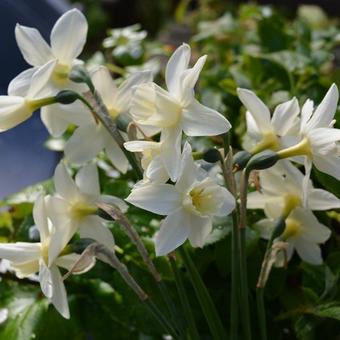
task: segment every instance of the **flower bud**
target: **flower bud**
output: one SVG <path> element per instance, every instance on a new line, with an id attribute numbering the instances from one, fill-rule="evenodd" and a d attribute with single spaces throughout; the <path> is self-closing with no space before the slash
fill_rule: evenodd
<path id="1" fill-rule="evenodd" d="M 92 93 L 96 92 L 90 76 L 88 72 L 84 66 L 80 65 L 77 65 L 73 67 L 69 75 L 69 79 L 74 82 L 79 83 L 85 83 L 89 88 Z"/>
<path id="2" fill-rule="evenodd" d="M 246 166 L 247 172 L 249 172 L 253 170 L 261 170 L 269 168 L 276 164 L 279 159 L 280 159 L 279 155 L 275 152 L 270 150 L 266 150 L 264 151 L 259 153 L 253 156 L 249 161 Z"/>
<path id="3" fill-rule="evenodd" d="M 214 148 L 207 150 L 203 155 L 203 159 L 207 162 L 211 163 L 215 163 L 221 159 L 221 155 L 218 149 Z"/>
<path id="4" fill-rule="evenodd" d="M 236 153 L 233 158 L 233 166 L 236 171 L 244 169 L 247 164 L 249 160 L 252 156 L 252 154 L 247 151 L 241 151 L 237 153 Z"/>
<path id="5" fill-rule="evenodd" d="M 56 101 L 61 104 L 71 104 L 77 100 L 78 98 L 79 100 L 79 94 L 71 90 L 63 90 L 59 92 L 58 93 L 55 97 Z"/>

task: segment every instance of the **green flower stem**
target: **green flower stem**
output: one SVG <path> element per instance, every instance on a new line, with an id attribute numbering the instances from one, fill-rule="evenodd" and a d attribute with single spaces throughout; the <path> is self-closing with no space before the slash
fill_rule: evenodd
<path id="1" fill-rule="evenodd" d="M 238 221 L 238 207 L 236 202 L 236 207 L 232 213 L 233 226 L 232 231 L 232 247 L 231 266 L 232 270 L 231 291 L 230 320 L 230 336 L 231 340 L 238 340 L 239 308 L 239 278 L 240 274 L 239 269 L 239 244 Z M 236 186 L 233 171 L 233 155 L 232 150 L 228 143 L 226 138 L 224 144 L 224 154 L 226 155 L 225 162 L 222 157 L 220 158 L 221 166 L 226 188 L 228 189 L 230 193 L 234 196 L 236 201 Z"/>
<path id="2" fill-rule="evenodd" d="M 199 333 L 197 329 L 195 321 L 190 304 L 189 300 L 187 296 L 186 292 L 179 269 L 178 270 L 174 253 L 173 255 L 169 255 L 169 257 L 172 269 L 174 274 L 176 285 L 182 306 L 186 320 L 188 325 L 190 337 L 191 340 L 195 340 L 200 339 Z"/>
<path id="3" fill-rule="evenodd" d="M 240 211 L 239 226 L 238 230 L 239 234 L 239 259 L 240 281 L 240 291 L 241 301 L 240 305 L 241 317 L 241 322 L 243 327 L 244 333 L 244 338 L 247 340 L 251 340 L 251 331 L 250 316 L 248 294 L 247 262 L 246 249 L 246 215 L 247 197 L 247 193 L 249 174 L 248 170 L 243 170 L 241 175 L 240 186 Z"/>
<path id="4" fill-rule="evenodd" d="M 257 309 L 258 315 L 258 319 L 260 328 L 260 332 L 261 340 L 267 340 L 267 334 L 266 317 L 265 313 L 264 296 L 264 288 L 260 287 L 257 287 L 256 292 Z"/>
<path id="5" fill-rule="evenodd" d="M 118 145 L 128 160 L 134 171 L 138 180 L 143 178 L 143 172 L 134 154 L 126 150 L 124 146 L 125 141 L 118 129 L 115 123 L 112 119 L 109 113 L 98 92 L 94 90 L 94 93 L 88 91 L 86 94 L 87 99 L 91 102 L 92 106 L 97 117 L 105 127 L 111 136 L 115 141 Z"/>
<path id="6" fill-rule="evenodd" d="M 215 306 L 205 285 L 203 282 L 201 277 L 188 252 L 187 251 L 184 246 L 179 248 L 179 252 L 182 258 L 186 268 L 189 274 L 191 282 L 195 291 L 196 295 L 206 319 L 210 329 L 212 336 L 214 340 L 226 340 L 226 335 L 222 323 Z"/>

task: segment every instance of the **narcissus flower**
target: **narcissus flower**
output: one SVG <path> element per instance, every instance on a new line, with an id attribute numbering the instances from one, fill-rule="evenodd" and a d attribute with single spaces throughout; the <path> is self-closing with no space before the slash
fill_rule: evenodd
<path id="1" fill-rule="evenodd" d="M 297 207 L 303 207 L 312 210 L 324 210 L 340 208 L 340 200 L 331 193 L 325 190 L 314 188 L 310 180 L 307 190 L 308 200 L 308 207 L 304 206 L 302 184 L 304 176 L 299 170 L 288 161 L 282 160 L 271 168 L 259 172 L 260 186 L 260 191 L 254 192 L 248 194 L 247 205 L 248 209 L 264 209 L 267 216 L 271 218 L 279 218 Z"/>
<path id="2" fill-rule="evenodd" d="M 55 241 L 57 248 L 59 243 L 63 244 L 67 243 L 78 230 L 82 238 L 88 238 L 93 239 L 103 244 L 112 249 L 114 245 L 113 235 L 105 225 L 105 221 L 96 214 L 97 208 L 96 204 L 102 202 L 111 203 L 119 207 L 122 211 L 126 211 L 127 207 L 125 202 L 113 196 L 104 195 L 100 195 L 100 190 L 98 172 L 95 164 L 89 164 L 80 169 L 77 174 L 74 181 L 67 171 L 64 164 L 60 163 L 55 170 L 54 181 L 56 191 L 56 195 L 48 198 L 47 203 L 48 215 L 54 225 L 56 225 L 62 232 L 62 237 Z"/>
<path id="3" fill-rule="evenodd" d="M 133 205 L 160 215 L 168 215 L 163 221 L 160 230 L 156 236 L 156 252 L 157 256 L 165 255 L 174 250 L 181 245 L 188 239 L 193 247 L 202 247 L 206 238 L 212 229 L 212 221 L 214 216 L 221 216 L 229 214 L 235 208 L 235 199 L 226 189 L 218 185 L 213 179 L 209 177 L 200 169 L 196 166 L 192 158 L 190 145 L 187 143 L 184 148 L 180 174 L 176 185 L 167 184 L 153 183 L 136 186 L 126 200 Z"/>
<path id="4" fill-rule="evenodd" d="M 237 91 L 239 98 L 243 104 L 247 109 L 246 115 L 247 131 L 245 143 L 245 147 L 252 153 L 256 153 L 267 149 L 271 149 L 275 151 L 281 149 L 285 144 L 285 136 L 295 136 L 298 134 L 299 124 L 299 120 L 298 116 L 300 111 L 298 102 L 296 98 L 294 98 L 277 106 L 274 111 L 272 117 L 268 108 L 254 92 L 246 89 L 238 88 Z"/>
<path id="5" fill-rule="evenodd" d="M 228 131 L 231 126 L 227 119 L 218 112 L 199 103 L 194 96 L 194 88 L 206 60 L 206 56 L 201 56 L 192 68 L 188 68 L 191 55 L 191 51 L 189 45 L 183 43 L 173 54 L 169 60 L 166 69 L 165 78 L 168 91 L 164 90 L 154 83 L 149 83 L 138 86 L 131 104 L 131 108 L 130 112 L 135 122 L 139 124 L 152 126 L 161 130 L 161 138 L 160 140 L 163 144 L 163 150 L 161 156 L 166 169 L 172 181 L 176 180 L 179 174 L 181 154 L 181 141 L 182 131 L 189 136 L 210 136 L 222 134 Z"/>
<path id="6" fill-rule="evenodd" d="M 82 164 L 94 158 L 98 153 L 104 149 L 112 163 L 120 172 L 125 173 L 128 168 L 128 161 L 119 146 L 112 138 L 109 133 L 103 125 L 92 118 L 87 124 L 83 124 L 78 127 L 68 141 L 65 147 L 65 155 L 68 160 L 75 164 Z M 112 118 L 115 119 L 121 114 L 128 114 L 129 106 L 134 86 L 151 80 L 152 76 L 150 72 L 138 72 L 130 76 L 117 88 L 108 70 L 104 67 L 99 67 L 92 75 L 92 80 L 96 89 L 101 96 Z M 87 143 L 90 138 L 91 143 Z"/>
<path id="7" fill-rule="evenodd" d="M 286 225 L 284 233 L 281 235 L 280 239 L 288 243 L 287 256 L 287 260 L 290 260 L 295 250 L 303 261 L 316 265 L 320 265 L 323 262 L 321 253 L 320 244 L 326 242 L 331 235 L 331 231 L 325 226 L 318 221 L 311 211 L 298 207 L 292 211 L 286 220 Z M 271 219 L 265 219 L 260 221 L 256 224 L 256 228 L 260 231 L 262 238 L 269 239 L 273 231 L 275 224 L 275 220 Z M 277 265 L 281 266 L 284 262 L 282 256 L 278 257 Z"/>
<path id="8" fill-rule="evenodd" d="M 72 268 L 73 264 L 78 260 L 80 255 L 74 254 L 62 255 L 61 253 L 66 245 L 65 240 L 61 242 L 55 242 L 62 237 L 63 230 L 57 226 L 53 226 L 48 222 L 44 199 L 41 195 L 36 202 L 33 211 L 33 217 L 40 234 L 40 242 L 36 243 L 16 242 L 17 243 L 0 244 L 0 258 L 6 259 L 10 261 L 11 267 L 15 270 L 16 274 L 19 278 L 27 277 L 39 272 L 39 280 L 42 292 L 52 303 L 61 315 L 66 318 L 70 318 L 66 290 L 58 267 L 62 267 L 68 270 Z"/>

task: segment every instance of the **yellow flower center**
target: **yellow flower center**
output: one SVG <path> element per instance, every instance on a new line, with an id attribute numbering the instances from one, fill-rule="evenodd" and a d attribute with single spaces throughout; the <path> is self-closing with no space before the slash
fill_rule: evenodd
<path id="1" fill-rule="evenodd" d="M 62 87 L 66 85 L 69 79 L 68 76 L 69 78 L 70 67 L 67 65 L 65 65 L 57 63 L 54 69 L 52 76 L 52 80 L 57 86 Z"/>
<path id="2" fill-rule="evenodd" d="M 120 114 L 119 110 L 115 109 L 117 108 L 112 107 L 108 107 L 108 111 L 112 119 L 116 119 L 119 115 Z"/>
<path id="3" fill-rule="evenodd" d="M 252 154 L 256 154 L 267 149 L 269 149 L 275 151 L 279 149 L 279 145 L 280 146 L 278 137 L 271 131 L 269 131 L 262 134 L 262 140 L 257 144 L 255 146 L 251 151 Z"/>
<path id="4" fill-rule="evenodd" d="M 312 158 L 312 149 L 308 138 L 304 137 L 299 143 L 291 147 L 278 151 L 277 153 L 281 159 L 297 156 L 301 156 L 303 155 Z"/>
<path id="5" fill-rule="evenodd" d="M 292 193 L 288 193 L 284 195 L 284 206 L 282 214 L 284 216 L 288 216 L 291 212 L 292 210 L 301 205 L 301 200 L 300 196 L 297 195 Z"/>
<path id="6" fill-rule="evenodd" d="M 286 226 L 284 231 L 281 237 L 284 240 L 286 240 L 290 238 L 298 236 L 301 232 L 302 231 L 302 227 L 300 222 L 294 219 L 290 218 L 289 217 L 286 221 Z"/>
<path id="7" fill-rule="evenodd" d="M 95 214 L 97 210 L 96 206 L 90 204 L 86 202 L 79 202 L 79 201 L 72 205 L 71 212 L 73 218 L 78 220 L 88 216 L 89 215 Z"/>

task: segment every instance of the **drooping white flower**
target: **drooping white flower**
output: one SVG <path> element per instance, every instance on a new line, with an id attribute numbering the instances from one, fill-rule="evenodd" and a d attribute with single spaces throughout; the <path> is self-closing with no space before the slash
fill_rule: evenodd
<path id="1" fill-rule="evenodd" d="M 184 243 L 187 238 L 193 247 L 202 247 L 207 236 L 212 231 L 212 221 L 214 216 L 221 216 L 229 214 L 235 208 L 235 199 L 226 189 L 220 186 L 211 178 L 203 174 L 195 164 L 192 157 L 190 145 L 187 143 L 184 148 L 180 174 L 176 185 L 157 183 L 136 186 L 126 200 L 130 203 L 143 209 L 162 215 L 168 215 L 163 221 L 160 230 L 156 236 L 156 253 L 158 257 L 169 253 Z"/>
<path id="2" fill-rule="evenodd" d="M 248 209 L 263 209 L 268 217 L 275 219 L 281 217 L 287 210 L 288 212 L 296 207 L 303 207 L 312 210 L 324 210 L 340 208 L 340 200 L 331 193 L 325 190 L 314 188 L 310 180 L 307 188 L 308 202 L 308 207 L 304 206 L 303 185 L 303 181 L 304 175 L 294 166 L 289 161 L 283 160 L 271 168 L 259 172 L 261 190 L 256 192 L 252 192 L 248 194 L 247 205 Z"/>
<path id="3" fill-rule="evenodd" d="M 41 195 L 35 203 L 33 211 L 33 217 L 40 234 L 40 242 L 34 243 L 18 242 L 14 243 L 0 244 L 0 258 L 7 259 L 19 278 L 27 277 L 39 272 L 39 280 L 42 292 L 52 303 L 61 315 L 66 318 L 70 317 L 66 291 L 58 266 L 69 270 L 80 256 L 76 254 L 60 255 L 67 243 L 63 242 L 55 242 L 62 237 L 63 230 L 57 226 L 53 226 L 49 223 L 46 212 L 45 201 Z"/>
<path id="4" fill-rule="evenodd" d="M 255 153 L 268 149 L 277 150 L 282 148 L 285 144 L 285 136 L 295 136 L 298 134 L 299 122 L 298 116 L 300 111 L 298 102 L 295 97 L 292 99 L 277 106 L 274 111 L 272 117 L 268 108 L 254 92 L 246 89 L 238 88 L 237 91 L 239 98 L 247 110 L 246 114 L 247 130 L 245 147 L 249 151 Z"/>
<path id="5" fill-rule="evenodd" d="M 148 126 L 152 126 L 161 130 L 161 138 L 160 140 L 163 144 L 163 150 L 161 154 L 162 159 L 172 181 L 176 180 L 179 174 L 181 154 L 181 141 L 182 131 L 189 136 L 209 136 L 221 134 L 227 132 L 230 128 L 230 124 L 226 118 L 216 111 L 200 104 L 194 97 L 194 88 L 206 60 L 206 56 L 202 56 L 192 68 L 188 68 L 191 55 L 191 51 L 189 45 L 183 43 L 173 54 L 169 60 L 166 69 L 165 78 L 168 91 L 165 91 L 154 83 L 149 83 L 138 86 L 131 104 L 131 108 L 130 112 L 135 122 Z"/>
<path id="6" fill-rule="evenodd" d="M 16 39 L 20 50 L 26 62 L 33 67 L 21 73 L 10 82 L 8 89 L 8 95 L 25 96 L 32 81 L 32 77 L 39 67 L 53 60 L 55 61 L 53 71 L 50 75 L 49 80 L 45 85 L 46 89 L 50 91 L 49 95 L 54 95 L 61 90 L 66 88 L 81 91 L 84 87 L 69 80 L 69 75 L 73 66 L 82 62 L 77 59 L 83 49 L 86 39 L 88 27 L 86 19 L 82 13 L 78 9 L 73 9 L 63 14 L 56 22 L 51 32 L 50 38 L 51 46 L 48 45 L 37 29 L 16 24 L 15 33 Z M 90 114 L 83 104 L 78 102 L 68 105 L 55 104 L 41 109 L 41 117 L 43 121 L 50 133 L 55 136 L 60 136 L 66 129 L 69 124 L 72 123 L 79 125 L 89 120 Z"/>
<path id="7" fill-rule="evenodd" d="M 49 80 L 55 66 L 54 60 L 36 69 L 33 75 L 28 89 L 24 96 L 16 95 L 0 96 L 0 132 L 5 131 L 12 128 L 30 118 L 34 112 L 42 106 L 52 104 L 54 101 L 45 87 Z"/>
<path id="8" fill-rule="evenodd" d="M 100 122 L 96 122 L 93 117 L 87 124 L 83 124 L 79 126 L 68 141 L 65 147 L 65 155 L 68 160 L 75 164 L 82 164 L 91 160 L 101 151 L 105 149 L 107 155 L 111 162 L 120 172 L 125 173 L 128 168 L 128 161 L 119 146 L 112 138 L 107 130 Z M 152 76 L 150 72 L 139 72 L 134 74 L 129 77 L 117 88 L 107 68 L 103 67 L 99 67 L 92 75 L 92 80 L 96 89 L 101 96 L 112 118 L 115 119 L 121 114 L 128 114 L 129 106 L 134 86 L 151 80 Z M 91 139 L 91 143 L 87 142 Z"/>
<path id="9" fill-rule="evenodd" d="M 48 215 L 54 225 L 56 225 L 62 232 L 62 238 L 54 241 L 53 245 L 58 249 L 61 242 L 63 244 L 68 242 L 79 229 L 81 238 L 88 238 L 96 240 L 111 249 L 114 245 L 113 235 L 105 225 L 105 220 L 96 215 L 97 208 L 96 204 L 102 202 L 118 206 L 122 211 L 126 211 L 127 207 L 125 202 L 113 196 L 103 195 L 100 194 L 99 178 L 97 169 L 94 164 L 88 164 L 80 169 L 77 174 L 74 181 L 67 171 L 65 164 L 61 163 L 56 167 L 54 179 L 56 194 L 47 200 Z M 52 247 L 51 251 L 54 256 L 56 254 Z"/>
<path id="10" fill-rule="evenodd" d="M 293 210 L 286 220 L 286 225 L 284 233 L 281 235 L 280 239 L 288 243 L 287 256 L 287 260 L 290 260 L 295 250 L 303 261 L 316 265 L 320 265 L 323 262 L 321 253 L 320 244 L 322 244 L 328 240 L 331 234 L 331 230 L 319 222 L 311 211 L 298 207 Z M 260 221 L 256 224 L 256 228 L 260 231 L 262 238 L 269 239 L 273 231 L 275 224 L 275 219 L 265 219 Z M 284 265 L 282 253 L 277 259 L 276 264 L 280 266 Z"/>

